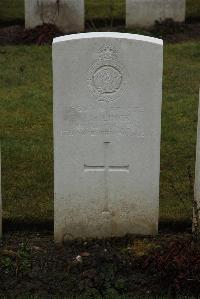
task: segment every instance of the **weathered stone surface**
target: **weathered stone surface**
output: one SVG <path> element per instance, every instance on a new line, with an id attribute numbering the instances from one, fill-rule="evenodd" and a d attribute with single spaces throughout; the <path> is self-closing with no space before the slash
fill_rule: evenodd
<path id="1" fill-rule="evenodd" d="M 55 240 L 60 242 L 65 239 L 83 237 L 100 237 L 121 236 L 128 233 L 147 234 L 153 234 L 157 233 L 159 197 L 160 136 L 162 89 L 163 48 L 161 40 L 149 37 L 128 34 L 110 33 L 87 33 L 55 38 L 53 45 L 54 106 L 54 159 L 55 189 Z"/>
<path id="2" fill-rule="evenodd" d="M 195 226 L 199 223 L 198 222 L 200 223 L 200 91 L 199 93 L 199 104 L 198 115 L 197 134 L 196 153 L 196 160 L 195 171 L 195 175 L 194 194 L 194 213 L 193 226 L 193 230 L 195 230 Z M 197 218 L 198 216 L 198 220 Z"/>
<path id="3" fill-rule="evenodd" d="M 126 27 L 129 28 L 136 27 L 140 27 L 144 28 L 153 26 L 156 20 L 160 21 L 164 21 L 166 19 L 170 18 L 177 22 L 185 22 L 186 4 L 186 0 L 126 0 Z"/>
<path id="4" fill-rule="evenodd" d="M 25 0 L 25 28 L 33 28 L 39 25 L 46 23 L 54 24 L 61 30 L 66 33 L 79 32 L 84 31 L 84 0 Z"/>

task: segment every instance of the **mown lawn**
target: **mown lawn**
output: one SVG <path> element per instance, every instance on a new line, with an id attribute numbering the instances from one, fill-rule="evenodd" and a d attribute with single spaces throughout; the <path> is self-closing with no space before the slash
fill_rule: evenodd
<path id="1" fill-rule="evenodd" d="M 0 46 L 0 137 L 2 141 L 2 175 L 3 213 L 4 219 L 9 219 L 13 221 L 53 221 L 53 153 L 52 130 L 52 83 L 51 60 L 51 46 Z M 160 208 L 160 221 L 189 221 L 192 211 L 190 202 L 192 195 L 189 185 L 188 168 L 190 168 L 193 179 L 194 177 L 195 149 L 197 114 L 198 98 L 198 92 L 200 81 L 200 42 L 189 42 L 177 44 L 169 44 L 165 45 L 163 97 L 162 128 L 161 161 Z"/>
<path id="2" fill-rule="evenodd" d="M 112 17 L 121 19 L 125 17 L 125 0 L 85 0 L 86 20 L 93 18 L 108 18 Z M 23 24 L 24 22 L 24 0 L 0 0 L 0 25 L 7 24 L 7 25 L 12 24 L 18 23 Z M 200 18 L 200 0 L 186 0 L 187 6 L 186 13 L 187 17 Z"/>
<path id="3" fill-rule="evenodd" d="M 0 66 L 1 70 L 0 79 L 1 84 L 0 97 L 0 107 L 1 115 L 0 122 L 2 142 L 3 180 L 4 217 L 19 218 L 38 218 L 47 219 L 53 216 L 53 203 L 52 199 L 53 185 L 52 146 L 52 89 L 51 66 L 51 47 L 26 47 L 22 46 L 16 47 L 12 46 L 10 47 L 1 47 L 0 54 Z"/>
<path id="4" fill-rule="evenodd" d="M 196 18 L 200 19 L 200 1 L 198 0 L 186 0 L 186 14 L 187 18 Z"/>
<path id="5" fill-rule="evenodd" d="M 4 218 L 14 221 L 44 221 L 53 220 L 53 153 L 52 130 L 52 84 L 51 61 L 51 47 L 47 46 L 40 47 L 34 46 L 0 46 L 0 53 L 0 136 L 2 140 L 2 166 L 3 170 L 2 187 L 4 210 Z M 165 221 L 185 221 L 191 219 L 191 204 L 192 192 L 189 184 L 188 169 L 194 179 L 195 146 L 198 97 L 198 90 L 200 79 L 200 43 L 196 42 L 183 43 L 165 46 L 163 97 L 162 130 L 161 159 L 160 208 L 160 220 Z M 97 18 L 125 18 L 125 0 L 86 0 L 86 19 Z M 0 25 L 24 23 L 24 0 L 0 0 Z M 187 17 L 200 17 L 200 2 L 196 0 L 187 0 Z"/>
<path id="6" fill-rule="evenodd" d="M 24 0 L 0 0 L 0 26 L 13 24 L 17 23 L 22 24 L 24 23 Z"/>

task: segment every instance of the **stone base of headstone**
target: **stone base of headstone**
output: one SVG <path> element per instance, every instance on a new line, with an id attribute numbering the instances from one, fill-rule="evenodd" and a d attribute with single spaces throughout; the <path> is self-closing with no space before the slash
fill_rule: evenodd
<path id="1" fill-rule="evenodd" d="M 84 0 L 58 0 L 60 1 L 54 0 L 25 0 L 25 26 L 27 29 L 36 27 L 45 23 L 52 24 L 56 25 L 59 29 L 65 33 L 71 33 L 80 32 L 84 31 Z"/>
<path id="2" fill-rule="evenodd" d="M 172 19 L 176 22 L 184 22 L 185 20 L 186 4 L 186 0 L 126 0 L 126 27 L 129 28 L 138 27 L 145 28 L 152 27 L 155 23 L 155 21 L 163 21 L 167 19 Z"/>

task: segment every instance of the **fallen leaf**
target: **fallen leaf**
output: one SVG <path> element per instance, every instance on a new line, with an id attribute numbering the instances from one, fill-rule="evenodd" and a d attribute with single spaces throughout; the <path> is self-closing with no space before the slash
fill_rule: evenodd
<path id="1" fill-rule="evenodd" d="M 90 253 L 88 252 L 81 252 L 80 255 L 82 257 L 86 257 L 90 256 Z"/>

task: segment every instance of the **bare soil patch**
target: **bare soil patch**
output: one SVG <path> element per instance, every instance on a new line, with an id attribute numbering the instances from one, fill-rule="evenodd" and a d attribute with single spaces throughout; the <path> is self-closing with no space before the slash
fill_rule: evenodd
<path id="1" fill-rule="evenodd" d="M 10 43 L 13 44 L 35 44 L 39 45 L 46 44 L 51 44 L 54 37 L 65 35 L 55 25 L 45 24 L 32 29 L 27 30 L 22 26 L 12 26 L 0 28 L 0 44 Z M 144 31 L 140 33 L 144 34 L 149 35 L 157 37 L 162 38 L 166 41 L 171 42 L 179 42 L 191 40 L 200 40 L 200 22 L 192 23 L 176 23 L 169 19 L 162 23 L 156 22 L 154 27 L 149 31 Z M 93 21 L 87 22 L 86 31 L 112 31 L 125 32 L 124 23 L 119 21 L 112 24 L 109 21 L 108 23 L 99 21 Z M 138 32 L 136 30 L 134 33 Z"/>
<path id="2" fill-rule="evenodd" d="M 26 296 L 36 294 L 44 298 L 51 298 L 55 295 L 61 298 L 65 296 L 85 295 L 85 298 L 95 298 L 95 296 L 104 296 L 109 293 L 116 294 L 126 294 L 132 296 L 158 295 L 167 294 L 174 295 L 196 296 L 200 295 L 200 246 L 194 243 L 190 234 L 161 234 L 156 237 L 150 237 L 146 238 L 130 236 L 123 238 L 116 238 L 101 240 L 83 240 L 71 241 L 62 246 L 56 246 L 50 233 L 16 233 L 6 234 L 0 244 L 0 297 L 9 297 Z"/>

